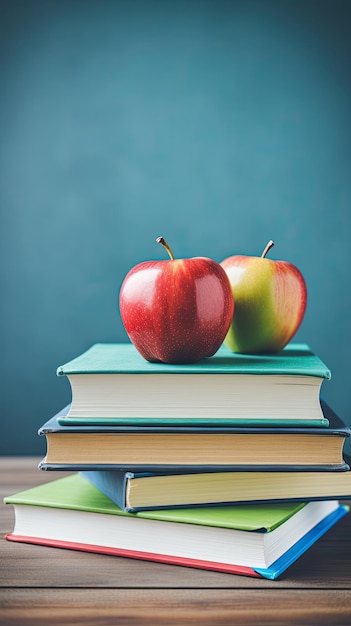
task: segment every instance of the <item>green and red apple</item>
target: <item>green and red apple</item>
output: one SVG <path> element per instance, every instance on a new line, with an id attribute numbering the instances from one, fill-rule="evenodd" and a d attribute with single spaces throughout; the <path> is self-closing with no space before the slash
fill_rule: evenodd
<path id="1" fill-rule="evenodd" d="M 227 333 L 233 317 L 234 303 L 230 284 L 225 270 L 213 259 L 202 257 L 176 259 L 164 239 L 160 236 L 157 240 L 168 252 L 170 259 L 162 260 L 146 261 L 135 266 L 127 274 L 121 286 L 119 301 L 121 317 L 126 331 L 130 339 L 142 356 L 150 362 L 158 361 L 168 363 L 191 363 L 213 355 L 220 347 Z"/>
<path id="2" fill-rule="evenodd" d="M 271 240 L 267 245 L 261 257 L 237 255 L 226 258 L 221 264 L 227 274 L 230 282 L 235 303 L 235 310 L 229 330 L 225 338 L 224 343 L 231 351 L 241 353 L 276 353 L 283 349 L 296 333 L 304 317 L 307 301 L 307 290 L 304 277 L 297 267 L 288 262 L 280 260 L 271 260 L 266 257 L 267 252 L 274 245 Z"/>

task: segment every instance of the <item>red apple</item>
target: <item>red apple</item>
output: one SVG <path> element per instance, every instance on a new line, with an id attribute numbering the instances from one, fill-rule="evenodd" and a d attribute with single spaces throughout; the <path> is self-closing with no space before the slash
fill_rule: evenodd
<path id="1" fill-rule="evenodd" d="M 234 303 L 229 281 L 226 273 L 218 263 L 211 259 L 203 257 L 176 259 L 164 239 L 160 237 L 156 241 L 165 247 L 171 259 L 166 260 L 146 261 L 135 266 L 128 272 L 121 286 L 119 300 L 121 317 L 126 331 L 131 341 L 144 358 L 151 362 L 161 361 L 167 363 L 191 363 L 214 354 L 223 342 L 233 317 Z"/>
<path id="2" fill-rule="evenodd" d="M 307 291 L 305 281 L 300 271 L 289 262 L 272 260 L 265 258 L 267 252 L 274 244 L 271 240 L 267 245 L 261 257 L 235 255 L 225 259 L 221 264 L 229 277 L 235 302 L 235 313 L 229 330 L 224 342 L 227 347 L 234 352 L 245 353 L 274 353 L 283 349 L 297 331 L 303 319 L 307 302 Z"/>

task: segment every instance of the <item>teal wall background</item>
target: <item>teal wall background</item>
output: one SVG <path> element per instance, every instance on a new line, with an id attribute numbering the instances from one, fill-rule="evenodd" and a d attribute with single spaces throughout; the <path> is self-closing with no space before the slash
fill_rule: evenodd
<path id="1" fill-rule="evenodd" d="M 350 425 L 350 219 L 350 92 L 350 2 L 341 0 L 163 0 L 36 0 L 0 0 L 0 58 L 1 360 L 1 454 L 45 454 L 45 442 L 37 436 L 37 428 L 71 399 L 68 381 L 56 378 L 56 368 L 98 341 L 127 341 L 118 310 L 118 292 L 126 272 L 141 260 L 166 257 L 154 239 L 163 234 L 177 256 L 207 255 L 219 261 L 234 253 L 260 255 L 270 237 L 277 243 L 269 256 L 293 261 L 305 275 L 309 293 L 308 309 L 297 339 L 308 342 L 332 370 L 332 381 L 323 384 L 324 396 Z"/>

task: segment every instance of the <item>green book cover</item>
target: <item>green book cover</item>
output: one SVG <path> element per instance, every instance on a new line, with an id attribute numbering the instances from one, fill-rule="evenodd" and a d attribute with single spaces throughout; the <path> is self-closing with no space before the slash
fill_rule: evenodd
<path id="1" fill-rule="evenodd" d="M 206 358 L 194 364 L 178 365 L 159 363 L 151 363 L 145 360 L 131 343 L 97 343 L 85 352 L 57 369 L 57 375 L 86 374 L 194 374 L 242 374 L 273 375 L 277 374 L 290 375 L 314 376 L 330 380 L 331 373 L 327 366 L 315 355 L 307 344 L 299 343 L 288 344 L 281 352 L 271 355 L 250 355 L 233 353 L 223 345 L 214 356 Z"/>
<path id="2" fill-rule="evenodd" d="M 138 517 L 142 518 L 225 528 L 248 531 L 271 531 L 279 526 L 304 507 L 306 503 L 289 503 L 199 508 L 173 509 L 146 511 L 142 511 L 135 513 L 129 513 L 122 510 L 94 486 L 77 473 L 73 475 L 49 482 L 4 498 L 5 504 L 22 504 L 54 508 L 70 509 L 130 517 Z"/>

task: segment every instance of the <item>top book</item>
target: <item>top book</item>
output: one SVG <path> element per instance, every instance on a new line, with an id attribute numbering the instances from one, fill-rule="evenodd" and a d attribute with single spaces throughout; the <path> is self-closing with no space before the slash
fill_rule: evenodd
<path id="1" fill-rule="evenodd" d="M 81 355 L 58 368 L 57 375 L 68 377 L 72 391 L 72 401 L 69 413 L 63 419 L 66 424 L 80 424 L 86 421 L 92 424 L 132 424 L 153 425 L 157 424 L 216 425 L 228 424 L 328 426 L 328 421 L 323 414 L 320 401 L 320 390 L 323 380 L 331 378 L 330 370 L 311 350 L 306 344 L 290 344 L 277 355 L 256 355 L 234 354 L 223 345 L 214 356 L 202 360 L 194 364 L 176 365 L 147 362 L 131 343 L 109 344 L 97 343 Z"/>

